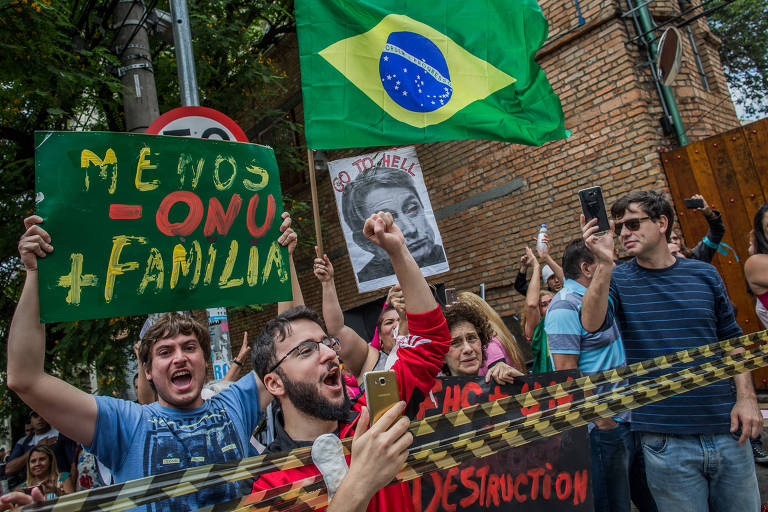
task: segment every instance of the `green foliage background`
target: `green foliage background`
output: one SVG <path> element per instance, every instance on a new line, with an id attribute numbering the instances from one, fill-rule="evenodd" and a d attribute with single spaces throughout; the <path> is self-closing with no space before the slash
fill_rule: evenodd
<path id="1" fill-rule="evenodd" d="M 757 119 L 768 114 L 768 0 L 738 0 L 711 14 L 709 23 L 713 31 L 722 41 L 719 52 L 728 83 L 732 91 L 737 91 L 736 100 L 748 117 Z"/>
<path id="2" fill-rule="evenodd" d="M 0 221 L 5 228 L 0 235 L 0 338 L 6 341 L 11 318 L 25 277 L 17 255 L 17 241 L 23 230 L 22 219 L 34 212 L 34 155 L 33 134 L 35 130 L 124 130 L 121 84 L 115 72 L 120 63 L 114 52 L 114 32 L 110 27 L 117 22 L 109 12 L 110 1 L 83 2 L 78 0 L 0 0 L 0 201 Z M 275 149 L 282 172 L 304 168 L 303 150 L 295 145 L 300 126 L 274 107 L 285 92 L 285 73 L 274 67 L 265 53 L 284 35 L 294 31 L 292 0 L 189 0 L 189 8 L 201 104 L 231 115 L 246 131 L 266 119 L 273 124 L 274 141 L 270 141 Z M 123 374 L 144 317 L 117 318 L 47 325 L 46 370 L 89 391 L 88 368 L 95 368 L 98 378 L 98 394 L 119 394 L 125 387 Z M 180 106 L 174 47 L 155 36 L 150 38 L 160 113 Z M 16 396 L 6 388 L 4 378 L 0 390 L 0 417 L 10 416 L 16 430 L 28 412 Z M 286 198 L 286 209 L 304 212 L 308 205 Z M 167 0 L 144 2 L 147 7 L 171 11 Z M 5 377 L 5 349 L 0 354 L 0 376 Z"/>

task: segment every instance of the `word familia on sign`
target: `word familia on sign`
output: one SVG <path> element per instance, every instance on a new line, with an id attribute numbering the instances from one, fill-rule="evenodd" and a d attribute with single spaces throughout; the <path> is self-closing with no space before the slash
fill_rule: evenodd
<path id="1" fill-rule="evenodd" d="M 79 132 L 41 132 L 36 135 L 36 167 L 37 213 L 45 219 L 42 227 L 50 233 L 55 251 L 40 262 L 41 321 L 55 321 L 128 315 L 173 310 L 274 302 L 290 298 L 288 251 L 277 243 L 282 205 L 277 166 L 272 148 L 250 144 L 187 138 L 117 133 Z"/>

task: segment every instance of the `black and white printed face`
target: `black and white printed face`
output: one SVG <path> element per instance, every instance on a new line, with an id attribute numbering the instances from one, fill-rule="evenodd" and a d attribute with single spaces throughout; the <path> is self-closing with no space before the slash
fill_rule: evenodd
<path id="1" fill-rule="evenodd" d="M 365 199 L 365 210 L 370 214 L 381 211 L 385 211 L 392 214 L 395 222 L 403 233 L 407 247 L 418 263 L 429 257 L 434 247 L 434 233 L 427 219 L 421 203 L 417 195 L 410 189 L 403 187 L 384 187 L 375 188 L 369 192 Z"/>

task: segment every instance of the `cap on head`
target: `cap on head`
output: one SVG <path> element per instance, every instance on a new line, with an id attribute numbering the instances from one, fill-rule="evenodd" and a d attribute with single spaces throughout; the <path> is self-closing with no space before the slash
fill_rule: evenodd
<path id="1" fill-rule="evenodd" d="M 550 277 L 554 276 L 554 271 L 551 269 L 549 265 L 544 265 L 541 270 L 542 280 L 546 283 Z"/>

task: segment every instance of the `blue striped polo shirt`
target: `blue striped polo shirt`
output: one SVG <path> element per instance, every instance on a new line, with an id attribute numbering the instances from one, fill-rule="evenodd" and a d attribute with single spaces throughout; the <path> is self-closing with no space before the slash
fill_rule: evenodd
<path id="1" fill-rule="evenodd" d="M 618 321 L 623 339 L 628 364 L 742 335 L 741 329 L 735 321 L 733 310 L 721 277 L 711 264 L 692 259 L 677 258 L 675 264 L 664 269 L 647 269 L 639 266 L 634 259 L 614 269 L 610 287 L 610 299 L 606 322 Z M 675 434 L 729 433 L 730 428 L 730 412 L 735 402 L 735 390 L 731 378 L 633 410 L 631 417 L 633 430 Z M 667 371 L 675 371 L 700 364 L 704 359 L 691 363 L 680 364 Z M 632 379 L 633 382 L 653 378 L 665 372 L 654 372 L 649 375 Z"/>
<path id="2" fill-rule="evenodd" d="M 562 289 L 553 297 L 545 317 L 545 330 L 549 344 L 550 354 L 564 354 L 579 355 L 578 368 L 583 374 L 588 375 L 625 365 L 625 353 L 619 329 L 615 321 L 604 325 L 598 332 L 590 333 L 583 329 L 580 319 L 581 304 L 586 288 L 575 280 L 566 279 Z M 596 391 L 601 393 L 627 384 L 626 380 L 610 385 L 600 386 Z M 628 421 L 629 413 L 625 412 L 613 417 L 618 421 Z"/>

